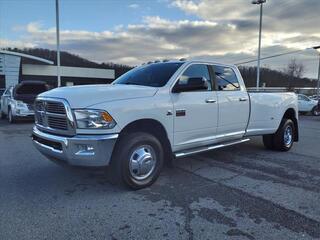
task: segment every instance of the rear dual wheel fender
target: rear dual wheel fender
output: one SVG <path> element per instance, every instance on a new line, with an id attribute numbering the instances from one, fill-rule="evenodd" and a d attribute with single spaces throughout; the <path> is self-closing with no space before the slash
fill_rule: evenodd
<path id="1" fill-rule="evenodd" d="M 295 129 L 293 121 L 290 119 L 282 119 L 281 123 L 279 128 L 275 134 L 265 135 L 263 137 L 263 142 L 266 148 L 268 149 L 282 151 L 289 151 L 293 145 L 295 133 Z"/>
<path id="2" fill-rule="evenodd" d="M 148 133 L 142 132 L 135 132 L 122 135 L 117 143 L 112 156 L 111 165 L 108 169 L 109 178 L 113 184 L 117 184 L 124 185 L 132 189 L 140 189 L 151 185 L 159 177 L 164 161 L 164 153 L 163 148 L 159 140 L 154 136 Z"/>

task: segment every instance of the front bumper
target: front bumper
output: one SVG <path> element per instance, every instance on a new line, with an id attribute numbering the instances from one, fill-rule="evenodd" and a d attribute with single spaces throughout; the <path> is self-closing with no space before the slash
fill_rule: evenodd
<path id="1" fill-rule="evenodd" d="M 15 109 L 15 111 L 13 113 L 14 117 L 34 117 L 35 114 L 33 110 L 29 110 L 21 109 L 22 110 L 18 109 L 20 110 Z"/>
<path id="2" fill-rule="evenodd" d="M 77 166 L 83 166 L 98 167 L 105 166 L 109 165 L 114 146 L 116 141 L 118 137 L 118 134 L 99 135 L 77 135 L 73 137 L 66 137 L 49 134 L 38 130 L 36 126 L 34 126 L 32 136 L 33 142 L 36 148 L 45 156 L 51 160 L 65 163 L 65 164 Z"/>

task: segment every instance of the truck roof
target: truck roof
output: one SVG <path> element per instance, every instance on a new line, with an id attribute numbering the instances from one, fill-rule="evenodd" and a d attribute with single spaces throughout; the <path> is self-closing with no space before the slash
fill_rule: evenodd
<path id="1" fill-rule="evenodd" d="M 219 62 L 204 60 L 165 60 L 167 61 L 151 62 L 150 62 L 145 65 L 150 64 L 169 63 L 195 63 L 210 64 L 221 65 L 229 67 L 236 68 L 236 65 L 232 64 L 228 64 Z"/>

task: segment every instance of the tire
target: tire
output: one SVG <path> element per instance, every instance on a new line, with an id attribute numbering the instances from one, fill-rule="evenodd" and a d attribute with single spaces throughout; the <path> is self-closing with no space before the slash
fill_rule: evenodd
<path id="1" fill-rule="evenodd" d="M 15 123 L 16 119 L 15 121 L 15 118 L 12 113 L 12 111 L 9 107 L 8 112 L 8 121 L 10 124 Z"/>
<path id="2" fill-rule="evenodd" d="M 313 116 L 320 116 L 320 110 L 317 106 L 313 108 L 311 112 Z"/>
<path id="3" fill-rule="evenodd" d="M 283 119 L 281 122 L 280 126 L 276 133 L 271 135 L 267 135 L 263 136 L 264 144 L 267 149 L 282 151 L 289 151 L 293 145 L 295 133 L 295 129 L 293 121 L 290 119 Z"/>
<path id="4" fill-rule="evenodd" d="M 6 119 L 6 115 L 0 110 L 0 119 Z"/>
<path id="5" fill-rule="evenodd" d="M 268 150 L 273 150 L 275 149 L 273 143 L 273 135 L 264 135 L 263 137 L 263 141 L 265 148 L 270 149 Z"/>
<path id="6" fill-rule="evenodd" d="M 142 132 L 135 132 L 121 136 L 115 147 L 114 151 L 112 155 L 111 165 L 108 172 L 109 178 L 113 184 L 124 185 L 135 190 L 147 187 L 154 183 L 160 175 L 164 160 L 164 150 L 159 140 L 154 136 L 148 133 Z M 143 163 L 145 169 L 140 169 Z"/>

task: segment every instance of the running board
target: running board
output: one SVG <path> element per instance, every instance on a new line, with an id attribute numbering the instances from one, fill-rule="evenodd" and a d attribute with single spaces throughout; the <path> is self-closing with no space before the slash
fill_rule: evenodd
<path id="1" fill-rule="evenodd" d="M 248 138 L 244 139 L 233 141 L 226 142 L 215 145 L 208 146 L 196 148 L 185 150 L 178 152 L 174 153 L 175 157 L 178 158 L 183 157 L 194 154 L 209 151 L 215 149 L 242 143 L 246 142 L 250 140 L 251 139 Z"/>

